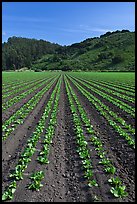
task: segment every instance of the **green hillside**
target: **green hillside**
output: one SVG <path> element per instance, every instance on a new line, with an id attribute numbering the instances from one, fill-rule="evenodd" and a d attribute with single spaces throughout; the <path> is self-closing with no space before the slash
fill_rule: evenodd
<path id="1" fill-rule="evenodd" d="M 35 60 L 31 60 L 31 68 L 37 71 L 40 70 L 89 70 L 102 71 L 106 70 L 113 71 L 135 71 L 135 32 L 130 32 L 127 30 L 121 30 L 123 31 L 108 32 L 100 37 L 88 38 L 82 42 L 73 44 L 70 46 L 62 46 L 56 45 L 52 51 L 44 53 Z"/>
<path id="2" fill-rule="evenodd" d="M 4 42 L 2 45 L 2 70 L 15 70 L 25 67 L 31 68 L 32 64 L 35 60 L 40 59 L 43 55 L 48 54 L 54 54 L 56 49 L 60 47 L 60 45 L 53 43 L 48 42 L 48 41 L 32 39 L 25 38 L 13 36 L 8 39 L 7 43 Z"/>

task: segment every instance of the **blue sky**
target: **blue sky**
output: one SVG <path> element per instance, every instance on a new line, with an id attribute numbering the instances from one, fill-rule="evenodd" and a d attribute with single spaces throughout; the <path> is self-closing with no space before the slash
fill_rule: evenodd
<path id="1" fill-rule="evenodd" d="M 108 31 L 112 31 L 126 29 L 133 31 L 135 30 L 135 2 L 2 2 L 2 41 L 6 42 L 8 38 L 12 36 L 32 38 L 45 40 L 63 45 L 68 45 L 85 40 L 87 38 L 94 37 L 98 37 Z"/>

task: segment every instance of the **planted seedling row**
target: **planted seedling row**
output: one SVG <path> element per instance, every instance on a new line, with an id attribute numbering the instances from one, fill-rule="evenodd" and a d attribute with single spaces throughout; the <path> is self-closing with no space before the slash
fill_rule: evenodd
<path id="1" fill-rule="evenodd" d="M 26 83 L 20 85 L 20 86 L 15 87 L 17 88 L 13 88 L 13 91 L 11 90 L 7 93 L 2 95 L 2 100 L 3 100 L 9 97 L 10 96 L 12 96 L 16 94 L 16 95 L 20 93 L 22 91 L 27 91 L 25 90 L 29 89 L 35 85 L 37 85 L 37 83 L 39 83 L 45 80 L 46 79 L 41 79 L 43 80 L 36 80 L 28 82 L 24 82 Z"/>
<path id="2" fill-rule="evenodd" d="M 90 154 L 85 137 L 83 131 L 81 121 L 77 113 L 77 110 L 74 104 L 73 99 L 70 92 L 67 80 L 65 80 L 66 88 L 69 101 L 71 112 L 73 117 L 73 121 L 75 129 L 76 137 L 77 147 L 76 151 L 78 152 L 79 156 L 81 159 L 82 165 L 84 172 L 84 178 L 88 179 L 87 180 L 87 185 L 90 187 L 94 187 L 92 186 L 98 187 L 98 184 L 94 178 L 95 176 L 93 170 L 92 162 L 90 156 Z"/>
<path id="3" fill-rule="evenodd" d="M 133 117 L 135 117 L 135 108 L 134 108 L 123 102 L 118 99 L 115 98 L 110 96 L 107 94 L 103 92 L 98 90 L 98 89 L 95 88 L 90 86 L 82 81 L 78 79 L 77 79 L 78 81 L 79 82 L 83 84 L 85 86 L 91 90 L 105 99 L 118 107 L 128 113 Z M 72 78 L 75 79 L 76 79 L 76 78 Z"/>
<path id="4" fill-rule="evenodd" d="M 13 180 L 10 185 L 9 185 L 5 191 L 2 196 L 2 200 L 9 200 L 13 199 L 13 194 L 15 193 L 17 186 L 17 181 L 23 179 L 23 174 L 28 165 L 28 164 L 31 160 L 31 158 L 36 150 L 36 146 L 39 139 L 44 130 L 45 126 L 45 121 L 48 117 L 51 110 L 52 105 L 54 100 L 55 95 L 59 85 L 59 80 L 55 88 L 52 93 L 50 98 L 46 106 L 43 114 L 38 124 L 30 138 L 29 140 L 28 138 L 27 144 L 22 154 L 21 154 L 17 165 L 16 165 L 14 173 L 13 172 L 10 176 Z"/>
<path id="5" fill-rule="evenodd" d="M 126 95 L 125 96 L 123 92 L 123 94 L 118 93 L 118 89 L 115 91 L 114 91 L 110 89 L 112 87 L 107 88 L 102 86 L 102 84 L 98 82 L 99 83 L 95 82 L 88 81 L 84 79 L 81 80 L 83 81 L 91 85 L 90 88 L 92 91 L 94 88 L 94 86 L 104 91 L 115 96 L 119 96 L 118 97 L 130 102 L 133 103 L 135 102 L 135 95 L 132 97 L 130 97 Z M 80 80 L 82 79 L 75 77 L 76 79 Z M 100 91 L 98 89 L 96 90 Z M 124 102 L 123 105 L 125 104 Z"/>
<path id="6" fill-rule="evenodd" d="M 98 85 L 106 87 L 110 89 L 111 90 L 113 90 L 117 92 L 117 93 L 121 93 L 122 95 L 126 95 L 131 97 L 135 97 L 135 93 L 133 93 L 133 92 L 122 89 L 121 85 L 120 87 L 119 85 L 117 89 L 117 85 L 111 83 L 107 84 L 109 83 L 102 81 L 104 82 L 100 81 L 97 81 L 93 80 L 91 81 L 87 81 L 90 82 L 97 83 Z"/>
<path id="7" fill-rule="evenodd" d="M 104 148 L 103 145 L 103 144 L 100 139 L 96 136 L 92 125 L 91 124 L 90 120 L 87 116 L 86 112 L 85 111 L 81 105 L 79 101 L 71 87 L 69 83 L 68 86 L 75 102 L 77 105 L 78 110 L 80 114 L 80 116 L 83 122 L 86 127 L 86 129 L 88 133 L 91 137 L 90 136 L 90 140 L 94 147 L 94 150 L 97 151 L 99 158 L 100 159 L 99 164 L 103 165 L 105 173 L 110 174 L 110 179 L 109 177 L 108 182 L 112 185 L 112 189 L 111 187 L 110 191 L 115 197 L 120 197 L 120 198 L 124 197 L 128 195 L 126 191 L 125 193 L 126 186 L 122 185 L 122 182 L 119 177 L 115 176 L 116 168 L 113 164 L 111 160 L 107 157 L 107 153 Z M 67 82 L 68 84 L 68 81 Z"/>
<path id="8" fill-rule="evenodd" d="M 102 80 L 96 80 L 104 84 L 108 85 L 112 85 L 112 86 L 117 88 L 122 91 L 125 90 L 131 92 L 135 92 L 135 86 L 134 86 L 130 84 L 131 85 L 122 83 L 119 81 L 114 81 L 116 82 L 109 81 L 109 82 Z"/>
<path id="9" fill-rule="evenodd" d="M 47 164 L 49 163 L 49 159 L 48 158 L 50 150 L 50 146 L 52 142 L 52 139 L 54 135 L 57 122 L 57 117 L 58 107 L 60 95 L 60 90 L 61 80 L 59 80 L 59 83 L 57 87 L 57 91 L 56 94 L 53 108 L 51 112 L 50 119 L 48 125 L 48 126 L 44 135 L 43 145 L 43 149 L 40 152 L 38 158 L 37 156 L 37 160 L 41 165 L 45 164 Z M 41 184 L 41 182 L 44 177 L 44 172 L 42 171 L 38 172 L 36 172 L 30 177 L 31 181 L 28 186 L 28 189 L 39 191 L 43 184 Z"/>
<path id="10" fill-rule="evenodd" d="M 55 78 L 54 80 L 53 80 L 39 92 L 36 94 L 25 104 L 15 113 L 7 120 L 6 120 L 2 126 L 3 136 L 2 134 L 2 139 L 5 140 L 15 129 L 19 124 L 23 124 L 24 120 L 31 112 L 36 106 L 45 93 L 46 92 L 49 90 L 56 80 Z"/>
<path id="11" fill-rule="evenodd" d="M 132 148 L 135 148 L 135 141 L 126 131 L 121 128 L 121 126 L 117 125 L 117 123 L 110 118 L 112 117 L 108 116 L 113 114 L 112 110 L 111 112 L 108 107 L 103 104 L 100 100 L 95 97 L 85 89 L 81 86 L 75 81 L 71 78 L 71 80 L 73 83 L 84 96 L 91 102 L 100 113 L 100 114 L 104 116 L 104 118 L 108 121 L 109 125 L 111 125 L 116 131 L 117 132 L 118 132 L 120 136 L 124 137 L 124 138 L 127 142 Z M 126 123 L 123 124 L 125 128 L 130 128 L 130 126 L 125 126 Z M 109 112 L 104 111 L 104 109 L 108 111 Z"/>
<path id="12" fill-rule="evenodd" d="M 7 83 L 2 83 L 2 87 L 3 87 L 2 93 L 6 92 L 12 88 L 13 87 L 14 88 L 19 85 L 21 84 L 19 83 L 24 83 L 28 82 L 25 80 L 19 81 L 21 80 L 15 80 L 12 82 L 8 82 L 10 83 L 5 82 Z"/>
<path id="13" fill-rule="evenodd" d="M 44 85 L 45 84 L 45 81 L 43 82 L 39 84 L 38 84 L 32 88 L 24 92 L 18 96 L 16 96 L 11 99 L 3 104 L 2 105 L 2 109 L 3 111 L 7 109 L 13 105 L 14 104 L 18 102 L 22 99 L 26 97 L 28 95 L 32 93 L 40 87 Z M 51 80 L 51 78 L 47 81 L 46 82 L 47 82 Z M 54 78 L 53 76 L 52 80 Z"/>
<path id="14" fill-rule="evenodd" d="M 135 129 L 131 127 L 131 125 L 126 123 L 126 121 L 120 117 L 114 112 L 109 109 L 109 107 L 104 104 L 98 99 L 86 90 L 86 93 L 90 95 L 90 97 L 91 97 L 97 102 L 98 102 L 101 107 L 114 118 L 117 122 L 121 124 L 123 128 L 128 130 L 129 133 L 134 134 L 135 134 Z M 76 85 L 80 86 L 80 88 L 82 87 L 78 84 Z M 84 89 L 83 86 L 82 89 Z"/>
<path id="15" fill-rule="evenodd" d="M 101 101 L 96 97 L 88 91 L 82 86 L 74 80 L 75 84 L 76 83 L 81 87 L 86 90 L 87 93 L 96 101 L 108 112 L 111 116 L 123 126 L 123 128 L 127 129 L 130 133 L 135 134 L 135 129 L 131 127 L 131 125 L 126 124 L 126 121 L 117 115 L 117 114 L 110 110 L 111 109 L 107 106 Z"/>

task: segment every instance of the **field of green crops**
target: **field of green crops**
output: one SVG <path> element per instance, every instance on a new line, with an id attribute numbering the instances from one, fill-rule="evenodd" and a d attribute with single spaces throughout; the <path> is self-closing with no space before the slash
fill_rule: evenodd
<path id="1" fill-rule="evenodd" d="M 3 72 L 2 75 L 2 200 L 14 202 L 99 202 L 135 202 L 135 73 L 111 72 L 31 72 L 28 71 L 24 72 Z"/>

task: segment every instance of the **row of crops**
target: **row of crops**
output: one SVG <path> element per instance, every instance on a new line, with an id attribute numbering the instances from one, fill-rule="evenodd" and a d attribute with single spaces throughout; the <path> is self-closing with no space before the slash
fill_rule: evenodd
<path id="1" fill-rule="evenodd" d="M 73 126 L 74 136 L 76 143 L 76 147 L 75 151 L 79 158 L 81 165 L 80 169 L 84 180 L 84 185 L 90 189 L 92 201 L 134 201 L 133 191 L 134 187 L 131 188 L 130 180 L 134 181 L 134 168 L 135 134 L 135 100 L 134 73 L 120 73 L 79 73 L 71 72 L 65 73 L 59 72 L 25 73 L 3 73 L 2 92 L 2 136 L 3 154 L 3 187 L 2 200 L 5 201 L 7 200 L 16 201 L 16 193 L 21 193 L 19 189 L 20 183 L 26 179 L 30 180 L 24 188 L 24 192 L 32 191 L 37 192 L 44 188 L 48 191 L 48 187 L 44 182 L 44 178 L 46 181 L 46 167 L 53 161 L 49 160 L 53 143 L 53 138 L 56 138 L 56 130 L 58 126 L 60 108 L 59 104 L 64 103 L 66 107 L 68 103 Z M 18 140 L 23 144 L 15 160 L 12 160 L 12 169 L 10 169 L 10 157 L 6 156 L 6 149 L 9 149 L 8 153 L 17 151 L 19 143 L 15 141 Z M 25 138 L 19 140 L 19 131 L 23 130 L 27 123 L 29 132 L 21 133 L 20 137 Z M 27 174 L 27 170 L 32 162 L 33 168 L 31 174 Z M 127 157 L 127 163 L 123 160 L 122 153 Z M 127 177 L 124 180 L 121 172 L 122 170 Z M 61 97 L 65 93 L 65 101 L 63 102 Z M 8 169 L 8 173 L 4 173 L 4 169 Z M 64 115 L 64 120 L 67 120 L 66 115 Z M 29 129 L 32 123 L 32 130 Z M 116 152 L 114 148 L 118 148 Z M 100 176 L 97 172 L 101 172 Z"/>

